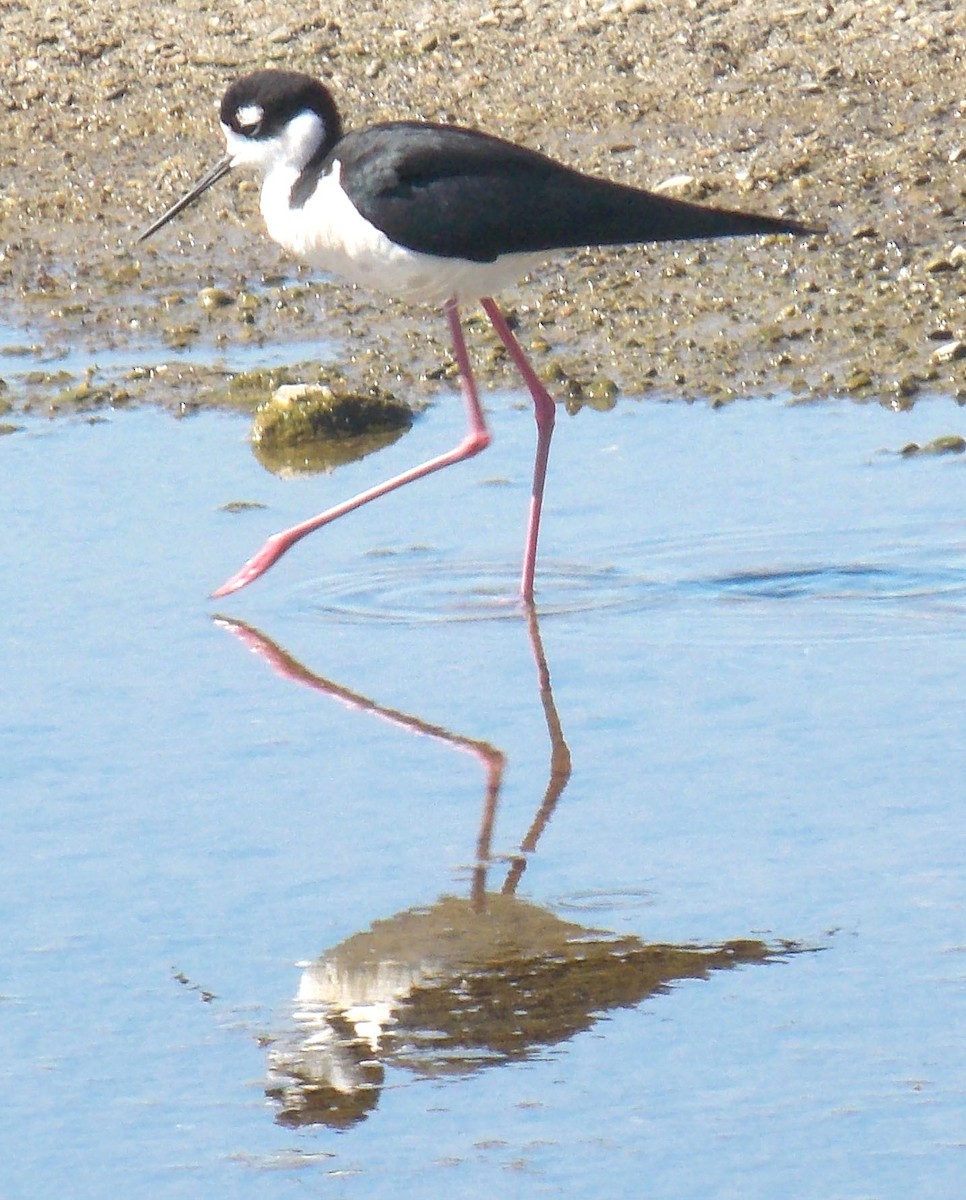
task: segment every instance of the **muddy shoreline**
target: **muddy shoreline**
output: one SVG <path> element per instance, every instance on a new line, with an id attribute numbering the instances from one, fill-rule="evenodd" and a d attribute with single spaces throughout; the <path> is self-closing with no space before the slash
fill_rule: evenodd
<path id="1" fill-rule="evenodd" d="M 535 4 L 307 3 L 271 4 L 142 7 L 96 0 L 87 6 L 2 4 L 0 19 L 0 277 L 13 344 L 0 345 L 1 402 L 10 410 L 51 411 L 144 401 L 187 408 L 206 403 L 249 404 L 262 385 L 232 389 L 234 374 L 266 348 L 289 345 L 288 378 L 305 370 L 424 401 L 449 382 L 449 351 L 439 316 L 326 280 L 285 259 L 263 233 L 253 181 L 234 177 L 145 247 L 134 236 L 222 152 L 215 107 L 228 81 L 252 67 L 273 64 L 314 72 L 328 80 L 351 126 L 395 116 L 450 120 L 502 133 L 599 173 L 652 188 L 673 180 L 674 194 L 798 217 L 828 229 L 824 236 L 699 246 L 642 247 L 558 256 L 503 299 L 549 382 L 580 399 L 591 380 L 615 385 L 619 396 L 723 402 L 750 395 L 846 396 L 904 407 L 933 392 L 966 399 L 966 15 L 958 2 L 812 4 L 718 0 L 666 6 L 648 2 Z M 500 386 L 513 377 L 481 322 L 472 322 L 471 335 L 484 383 Z"/>

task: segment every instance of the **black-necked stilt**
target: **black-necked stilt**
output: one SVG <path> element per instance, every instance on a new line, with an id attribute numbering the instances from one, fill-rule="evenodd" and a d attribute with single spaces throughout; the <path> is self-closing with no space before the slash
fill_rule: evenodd
<path id="1" fill-rule="evenodd" d="M 794 220 L 702 206 L 583 174 L 534 151 L 472 129 L 417 122 L 392 122 L 344 134 L 337 107 L 325 85 L 303 74 L 264 69 L 241 78 L 228 88 L 219 109 L 228 155 L 140 236 L 149 237 L 235 167 L 252 167 L 263 175 L 260 205 L 270 236 L 289 252 L 325 270 L 410 300 L 444 304 L 470 426 L 458 446 L 269 539 L 261 550 L 213 594 L 220 597 L 253 582 L 300 538 L 342 515 L 401 486 L 482 451 L 491 441 L 467 356 L 458 305 L 478 298 L 533 397 L 538 436 L 521 584 L 522 598 L 532 601 L 539 522 L 555 407 L 491 296 L 518 278 L 550 251 L 590 245 L 611 245 L 774 233 L 805 234 L 811 230 Z"/>

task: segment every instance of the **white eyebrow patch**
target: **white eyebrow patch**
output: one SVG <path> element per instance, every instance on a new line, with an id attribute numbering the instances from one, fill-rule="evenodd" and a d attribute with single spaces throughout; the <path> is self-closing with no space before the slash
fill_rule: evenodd
<path id="1" fill-rule="evenodd" d="M 264 115 L 264 110 L 259 104 L 249 104 L 240 107 L 236 113 L 236 119 L 238 124 L 243 128 L 252 128 L 258 125 L 261 121 Z"/>

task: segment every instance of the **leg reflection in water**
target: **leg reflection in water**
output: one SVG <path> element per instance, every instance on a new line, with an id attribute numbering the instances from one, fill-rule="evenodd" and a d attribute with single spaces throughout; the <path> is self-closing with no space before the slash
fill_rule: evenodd
<path id="1" fill-rule="evenodd" d="M 403 728 L 473 755 L 484 767 L 485 789 L 469 896 L 445 895 L 371 924 L 304 967 L 290 1027 L 278 1033 L 269 1045 L 270 1095 L 278 1104 L 277 1121 L 293 1125 L 321 1123 L 342 1129 L 365 1118 L 376 1108 L 388 1069 L 405 1070 L 424 1077 L 463 1076 L 481 1069 L 534 1056 L 592 1026 L 610 1009 L 633 1006 L 684 978 L 702 978 L 740 964 L 776 962 L 801 949 L 789 941 L 771 945 L 746 937 L 718 945 L 651 944 L 565 921 L 549 909 L 516 896 L 518 885 L 571 777 L 571 758 L 554 701 L 536 613 L 528 608 L 528 629 L 550 744 L 548 781 L 518 851 L 503 861 L 508 871 L 498 891 L 487 888 L 488 873 L 497 865 L 490 850 L 505 763 L 505 755 L 491 744 L 386 706 L 308 669 L 264 634 L 244 622 L 220 617 L 215 619 L 282 677 Z"/>

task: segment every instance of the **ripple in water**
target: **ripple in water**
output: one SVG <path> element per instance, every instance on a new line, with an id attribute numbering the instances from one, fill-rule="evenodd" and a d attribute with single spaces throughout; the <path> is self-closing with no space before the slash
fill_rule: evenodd
<path id="1" fill-rule="evenodd" d="M 573 615 L 607 611 L 690 614 L 711 625 L 733 619 L 736 608 L 773 609 L 795 603 L 834 610 L 837 616 L 861 622 L 872 614 L 878 619 L 954 613 L 966 617 L 966 551 L 958 527 L 929 530 L 929 545 L 918 533 L 901 535 L 895 530 L 854 530 L 840 536 L 798 535 L 772 530 L 748 530 L 621 546 L 612 565 L 540 560 L 537 577 L 537 610 L 542 616 Z M 310 582 L 296 592 L 304 609 L 351 621 L 408 624 L 520 619 L 522 607 L 516 593 L 519 565 L 515 562 L 453 561 L 421 548 L 389 556 L 368 558 L 353 572 Z M 755 636 L 781 636 L 781 630 L 759 631 Z M 794 641 L 794 627 L 786 635 Z"/>
<path id="2" fill-rule="evenodd" d="M 306 608 L 355 622 L 376 621 L 401 624 L 464 622 L 518 619 L 524 609 L 517 593 L 519 568 L 516 563 L 439 562 L 426 555 L 417 560 L 400 556 L 361 566 L 357 572 L 308 584 L 298 592 Z M 654 589 L 654 585 L 607 567 L 543 562 L 538 569 L 538 611 L 545 616 L 634 608 L 644 604 L 642 593 Z"/>

